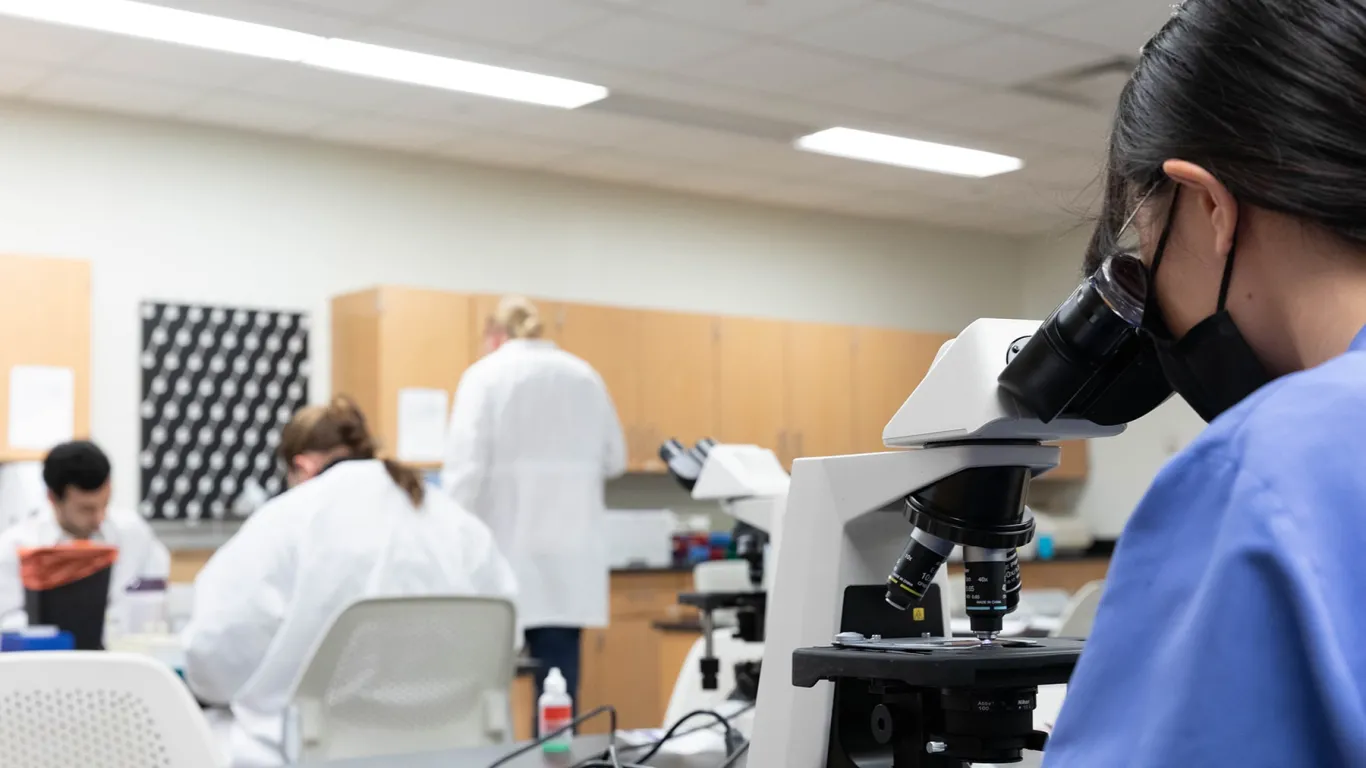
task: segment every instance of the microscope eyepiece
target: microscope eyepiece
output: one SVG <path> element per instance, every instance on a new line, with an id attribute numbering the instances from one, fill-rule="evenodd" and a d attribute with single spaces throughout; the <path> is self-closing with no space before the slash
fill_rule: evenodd
<path id="1" fill-rule="evenodd" d="M 683 486 L 685 490 L 692 491 L 702 470 L 701 461 L 688 450 L 676 439 L 671 438 L 663 443 L 660 447 L 658 455 L 665 464 L 669 472 L 679 484 Z"/>
<path id="2" fill-rule="evenodd" d="M 1127 423 L 1151 411 L 1172 393 L 1163 376 L 1150 340 L 1139 332 L 1149 287 L 1146 267 L 1134 253 L 1118 253 L 1105 260 L 1048 318 L 1028 341 L 1012 348 L 1013 357 L 999 377 L 999 385 L 1046 423 L 1067 415 L 1079 416 L 1104 426 Z"/>

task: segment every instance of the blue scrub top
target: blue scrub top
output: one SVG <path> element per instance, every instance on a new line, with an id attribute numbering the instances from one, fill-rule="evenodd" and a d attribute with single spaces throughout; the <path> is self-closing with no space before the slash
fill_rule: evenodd
<path id="1" fill-rule="evenodd" d="M 1360 332 L 1348 353 L 1319 367 L 1275 380 L 1220 417 L 1162 470 L 1125 529 L 1111 565 L 1098 617 L 1045 753 L 1045 768 L 1366 766 L 1366 332 Z"/>

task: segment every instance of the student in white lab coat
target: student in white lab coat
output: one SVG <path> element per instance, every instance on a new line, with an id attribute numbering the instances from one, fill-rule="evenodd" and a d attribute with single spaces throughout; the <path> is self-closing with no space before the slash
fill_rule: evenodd
<path id="1" fill-rule="evenodd" d="M 536 680 L 538 693 L 551 666 L 560 668 L 577 702 L 581 628 L 607 624 L 609 570 L 605 548 L 604 481 L 625 472 L 625 445 L 617 413 L 601 377 L 589 364 L 542 338 L 543 327 L 533 304 L 523 298 L 509 297 L 501 301 L 485 329 L 486 356 L 467 369 L 455 394 L 442 485 L 455 500 L 487 522 L 515 569 L 520 589 L 518 608 L 529 654 L 542 663 Z"/>
<path id="2" fill-rule="evenodd" d="M 102 450 L 92 442 L 76 441 L 54 446 L 43 462 L 42 477 L 47 489 L 47 499 L 0 534 L 0 627 L 11 628 L 26 626 L 25 593 L 21 578 L 18 553 L 20 549 L 53 546 L 63 542 L 89 540 L 116 546 L 118 553 L 111 573 L 109 609 L 115 611 L 126 589 L 136 581 L 169 578 L 170 555 L 144 519 L 134 511 L 108 507 L 111 494 L 110 462 Z"/>
<path id="3" fill-rule="evenodd" d="M 443 495 L 426 493 L 420 476 L 409 467 L 376 458 L 376 447 L 360 411 L 350 401 L 338 397 L 330 405 L 303 408 L 283 430 L 278 453 L 288 469 L 289 490 L 260 507 L 233 538 L 214 554 L 195 581 L 195 602 L 190 623 L 184 631 L 187 682 L 202 701 L 230 705 L 233 718 L 227 739 L 233 766 L 265 766 L 285 763 L 284 716 L 295 684 L 313 648 L 343 609 L 360 599 L 379 596 L 459 594 L 513 598 L 516 590 L 514 575 L 485 525 Z"/>

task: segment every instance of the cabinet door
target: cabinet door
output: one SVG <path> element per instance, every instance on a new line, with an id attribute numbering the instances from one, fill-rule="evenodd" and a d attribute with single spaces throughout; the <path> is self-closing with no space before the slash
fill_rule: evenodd
<path id="1" fill-rule="evenodd" d="M 28 446 L 9 446 L 10 372 L 14 366 L 48 366 L 70 369 L 73 377 L 73 437 L 82 438 L 89 436 L 91 336 L 91 276 L 88 262 L 70 259 L 37 257 L 0 256 L 0 461 L 42 460 L 47 448 L 35 450 Z"/>
<path id="2" fill-rule="evenodd" d="M 854 452 L 876 452 L 886 450 L 882 440 L 883 429 L 927 373 L 940 347 L 954 336 L 947 334 L 933 334 L 887 329 L 860 328 L 855 330 L 853 366 L 854 378 L 853 422 L 854 426 L 853 447 Z"/>
<path id="3" fill-rule="evenodd" d="M 586 630 L 583 636 L 579 712 L 586 712 L 598 706 L 609 704 L 616 708 L 618 715 L 618 727 L 623 729 L 656 728 L 661 726 L 663 712 L 660 708 L 658 634 L 653 630 L 650 619 L 615 620 L 607 629 Z M 604 716 L 584 724 L 581 733 L 607 733 L 608 718 Z"/>
<path id="4" fill-rule="evenodd" d="M 397 447 L 398 400 L 402 388 L 432 388 L 454 393 L 461 376 L 472 360 L 467 342 L 470 336 L 470 298 L 465 295 L 441 291 L 384 287 L 379 292 L 380 401 L 378 414 L 374 418 L 383 449 L 393 452 Z"/>
<path id="5" fill-rule="evenodd" d="M 1085 439 L 1060 442 L 1061 454 L 1059 465 L 1037 479 L 1043 481 L 1077 481 L 1085 479 L 1089 471 L 1089 443 Z"/>
<path id="6" fill-rule="evenodd" d="M 853 329 L 845 326 L 796 323 L 788 323 L 786 331 L 786 364 L 787 422 L 792 441 L 789 451 L 792 458 L 849 454 L 853 445 L 852 405 L 853 401 Z"/>
<path id="7" fill-rule="evenodd" d="M 639 423 L 640 383 L 641 375 L 636 354 L 640 346 L 640 312 L 635 310 L 593 305 L 564 303 L 552 308 L 552 320 L 557 339 L 561 347 L 592 365 L 602 377 L 612 398 L 627 439 L 629 466 L 638 466 L 658 448 L 646 445 Z"/>
<path id="8" fill-rule="evenodd" d="M 753 444 L 773 449 L 784 462 L 789 461 L 785 411 L 784 324 L 779 321 L 726 317 L 718 320 L 717 365 L 717 440 L 726 443 Z"/>
<path id="9" fill-rule="evenodd" d="M 657 456 L 657 447 L 664 440 L 673 436 L 689 446 L 700 438 L 713 436 L 715 432 L 715 391 L 714 318 L 702 315 L 648 311 L 640 313 L 640 344 L 639 348 L 640 402 L 639 423 L 647 454 L 639 469 L 653 472 L 664 471 L 664 466 Z"/>

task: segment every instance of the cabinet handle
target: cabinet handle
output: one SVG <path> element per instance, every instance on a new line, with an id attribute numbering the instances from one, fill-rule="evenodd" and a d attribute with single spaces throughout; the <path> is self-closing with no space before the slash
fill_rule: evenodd
<path id="1" fill-rule="evenodd" d="M 787 452 L 787 430 L 780 430 L 778 434 L 777 445 L 777 454 L 780 461 L 785 463 Z"/>
<path id="2" fill-rule="evenodd" d="M 804 457 L 803 446 L 803 442 L 804 432 L 796 432 L 796 451 L 793 459 Z"/>

